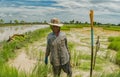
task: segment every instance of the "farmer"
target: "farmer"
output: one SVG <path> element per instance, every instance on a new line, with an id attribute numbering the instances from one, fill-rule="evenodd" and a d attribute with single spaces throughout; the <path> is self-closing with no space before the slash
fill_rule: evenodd
<path id="1" fill-rule="evenodd" d="M 70 54 L 68 49 L 66 36 L 65 33 L 61 32 L 60 29 L 62 25 L 63 27 L 63 24 L 60 24 L 60 23 L 59 19 L 55 18 L 53 18 L 52 20 L 51 18 L 51 23 L 49 23 L 50 27 L 52 31 L 52 32 L 48 34 L 47 40 L 47 44 L 45 56 L 45 63 L 47 66 L 48 62 L 48 57 L 50 54 L 50 63 L 51 63 L 54 75 L 54 77 L 59 77 L 61 72 L 61 70 L 62 68 L 64 72 L 68 74 L 67 75 L 68 77 L 72 77 L 72 72 L 70 64 Z"/>

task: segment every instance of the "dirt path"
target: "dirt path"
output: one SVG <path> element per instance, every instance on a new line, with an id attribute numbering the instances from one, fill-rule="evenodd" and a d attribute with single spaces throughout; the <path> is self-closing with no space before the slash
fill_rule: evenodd
<path id="1" fill-rule="evenodd" d="M 13 60 L 11 60 L 7 63 L 11 64 L 9 65 L 15 67 L 20 71 L 25 71 L 27 73 L 31 73 L 35 66 L 38 62 L 39 61 L 44 61 L 43 57 L 41 58 L 38 56 L 42 55 L 43 55 L 43 54 L 44 52 L 42 51 L 45 51 L 45 42 L 37 42 L 39 41 L 35 42 L 30 45 L 28 45 L 28 46 L 21 49 L 14 51 L 18 53 L 17 54 L 18 56 Z M 43 38 L 41 41 L 44 40 Z M 43 52 L 43 53 L 41 53 L 39 52 Z"/>
<path id="2" fill-rule="evenodd" d="M 26 71 L 26 73 L 32 72 L 31 68 L 32 69 L 33 69 L 36 63 L 36 61 L 34 60 L 30 60 L 27 55 L 23 52 L 21 52 L 16 58 L 15 60 L 11 60 L 10 62 L 11 64 L 10 65 L 15 67 L 20 70 Z"/>
<path id="3" fill-rule="evenodd" d="M 82 29 L 71 29 L 70 31 L 66 31 L 67 36 L 68 40 L 68 42 L 71 42 L 75 44 L 75 46 L 74 51 L 78 52 L 81 56 L 86 56 L 86 58 L 81 58 L 82 59 L 78 60 L 80 63 L 79 67 L 75 66 L 72 67 L 73 71 L 73 77 L 80 77 L 78 76 L 85 77 L 89 77 L 89 72 L 90 66 L 89 68 L 90 62 L 90 58 L 87 58 L 88 57 L 91 55 L 90 46 L 91 45 L 90 42 L 90 28 L 87 27 L 86 29 L 86 27 Z M 96 77 L 96 75 L 102 75 L 100 74 L 105 72 L 107 73 L 111 73 L 116 70 L 120 68 L 111 61 L 115 61 L 113 60 L 112 60 L 116 53 L 115 51 L 107 49 L 109 43 L 108 41 L 108 37 L 111 36 L 119 36 L 120 34 L 120 32 L 114 31 L 103 30 L 102 28 L 94 28 L 95 31 L 94 32 L 95 35 L 94 38 L 95 41 L 93 42 L 96 42 L 96 39 L 99 34 L 100 38 L 100 41 L 101 45 L 100 50 L 97 54 L 97 59 L 98 57 L 96 64 L 96 69 L 93 73 L 93 76 Z M 32 70 L 36 63 L 37 63 L 38 59 L 43 62 L 44 61 L 44 57 L 43 57 L 39 58 L 40 57 L 38 56 L 42 55 L 44 56 L 44 54 L 46 43 L 46 38 L 43 38 L 42 40 L 35 42 L 29 46 L 25 48 L 23 48 L 19 50 L 16 50 L 20 52 L 17 57 L 13 60 L 10 61 L 9 64 L 16 67 L 16 68 L 24 70 L 28 72 L 30 71 L 28 70 Z M 65 73 L 62 73 L 62 76 L 65 76 Z M 99 62 L 100 59 L 100 64 Z M 108 52 L 109 50 L 109 54 Z M 38 54 L 40 53 L 40 55 Z M 85 65 L 87 66 L 84 66 Z"/>

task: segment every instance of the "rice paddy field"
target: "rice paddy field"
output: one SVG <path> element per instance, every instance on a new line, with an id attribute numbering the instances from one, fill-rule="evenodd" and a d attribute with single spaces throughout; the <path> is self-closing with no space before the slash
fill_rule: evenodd
<path id="1" fill-rule="evenodd" d="M 52 68 L 52 67 L 49 61 L 48 65 L 45 65 L 44 61 L 46 46 L 46 42 L 47 34 L 51 32 L 50 28 L 48 27 L 43 29 L 38 29 L 33 31 L 22 33 L 24 36 L 25 37 L 17 36 L 15 37 L 11 40 L 9 42 L 5 40 L 0 42 L 0 77 L 53 77 Z M 99 27 L 95 26 L 94 29 L 94 50 L 95 52 L 96 43 L 98 35 L 100 37 L 99 42 L 100 40 L 100 48 L 98 52 L 97 51 L 96 62 L 93 72 L 93 77 L 120 77 L 120 27 L 113 27 L 115 26 L 107 27 Z M 90 71 L 91 51 L 91 35 L 90 31 L 91 29 L 89 25 L 81 24 L 69 24 L 65 25 L 61 28 L 61 31 L 65 32 L 68 40 L 68 45 L 71 55 L 71 62 L 73 77 L 90 77 Z M 62 70 L 61 77 L 67 77 L 67 76 Z"/>

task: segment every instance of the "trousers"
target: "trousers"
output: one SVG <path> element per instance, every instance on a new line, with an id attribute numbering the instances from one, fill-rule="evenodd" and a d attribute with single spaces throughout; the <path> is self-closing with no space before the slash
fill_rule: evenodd
<path id="1" fill-rule="evenodd" d="M 69 62 L 64 65 L 56 66 L 52 65 L 53 73 L 54 73 L 54 77 L 60 77 L 61 71 L 62 69 L 66 74 L 67 72 L 67 77 L 72 77 L 72 72 L 70 62 Z"/>

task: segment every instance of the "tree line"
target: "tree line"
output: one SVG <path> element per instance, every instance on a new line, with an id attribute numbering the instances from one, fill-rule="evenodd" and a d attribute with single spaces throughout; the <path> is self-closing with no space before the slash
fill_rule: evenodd
<path id="1" fill-rule="evenodd" d="M 9 22 L 5 23 L 6 22 L 2 19 L 0 19 L 0 24 L 47 24 L 47 21 L 45 20 L 41 22 L 27 22 L 23 20 L 16 20 L 18 19 L 14 20 L 10 20 Z M 79 21 L 75 21 L 74 19 L 66 22 L 62 22 L 62 23 L 67 24 L 89 24 L 87 21 L 83 23 L 84 22 Z M 113 24 L 109 23 L 103 24 L 99 22 L 94 22 L 94 25 L 115 25 L 117 24 Z M 119 26 L 120 26 L 120 22 L 119 24 L 116 25 Z"/>
<path id="2" fill-rule="evenodd" d="M 16 20 L 18 19 L 14 20 L 10 20 L 9 22 L 5 23 L 6 22 L 2 19 L 0 19 L 0 24 L 27 24 L 31 23 L 29 24 L 33 23 L 32 24 L 36 23 L 37 24 L 42 24 L 40 23 L 46 24 L 47 22 L 46 21 L 42 22 L 27 22 L 23 20 Z"/>

